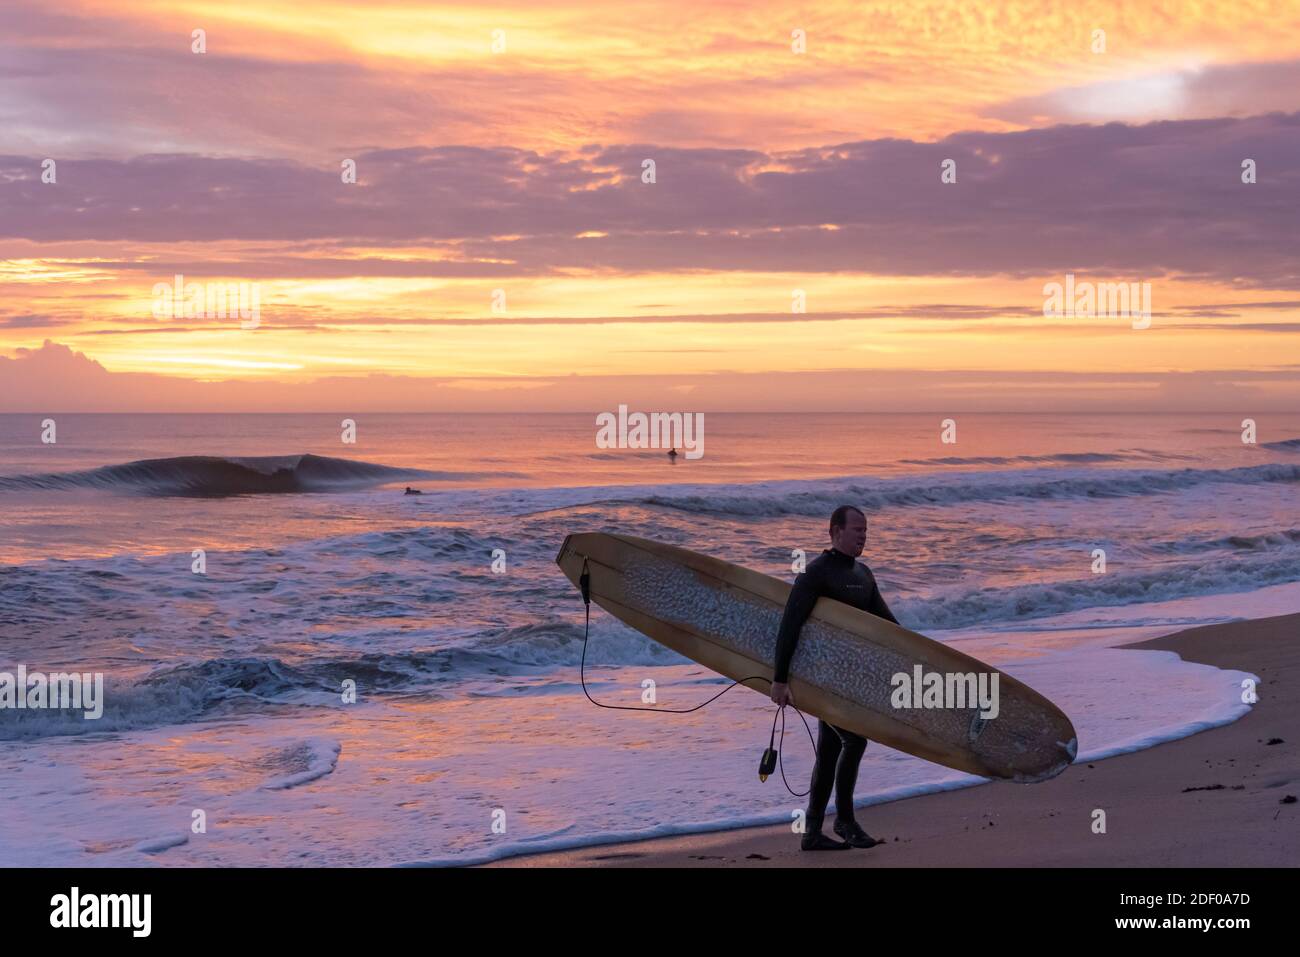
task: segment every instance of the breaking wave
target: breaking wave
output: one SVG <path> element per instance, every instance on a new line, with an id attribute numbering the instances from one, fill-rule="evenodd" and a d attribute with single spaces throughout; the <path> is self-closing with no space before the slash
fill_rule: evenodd
<path id="1" fill-rule="evenodd" d="M 265 493 L 323 492 L 353 490 L 414 478 L 449 478 L 450 474 L 385 466 L 373 463 L 306 454 L 286 456 L 238 457 L 186 456 L 144 460 L 75 472 L 0 477 L 0 491 L 91 489 L 153 495 L 211 497 Z"/>

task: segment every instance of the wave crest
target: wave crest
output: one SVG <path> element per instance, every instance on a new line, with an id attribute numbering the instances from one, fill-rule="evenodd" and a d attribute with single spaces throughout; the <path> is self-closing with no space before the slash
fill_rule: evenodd
<path id="1" fill-rule="evenodd" d="M 151 495 L 214 497 L 247 494 L 343 491 L 364 488 L 412 478 L 428 478 L 435 474 L 419 469 L 398 468 L 367 462 L 306 454 L 286 456 L 238 457 L 184 456 L 144 460 L 74 472 L 0 477 L 0 491 L 91 489 Z"/>

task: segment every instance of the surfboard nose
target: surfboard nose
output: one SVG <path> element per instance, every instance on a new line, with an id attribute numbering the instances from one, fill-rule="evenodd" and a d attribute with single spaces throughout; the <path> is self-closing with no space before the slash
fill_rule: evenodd
<path id="1" fill-rule="evenodd" d="M 556 564 L 562 566 L 564 556 L 569 549 L 571 540 L 573 536 L 571 534 L 566 536 L 556 556 L 555 560 Z"/>

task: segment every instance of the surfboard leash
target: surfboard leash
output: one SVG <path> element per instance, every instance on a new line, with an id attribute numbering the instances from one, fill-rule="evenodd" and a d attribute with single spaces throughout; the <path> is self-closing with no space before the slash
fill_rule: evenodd
<path id="1" fill-rule="evenodd" d="M 595 700 L 590 694 L 585 683 L 585 660 L 590 630 L 590 575 L 588 569 L 588 561 L 585 557 L 579 583 L 585 611 L 583 647 L 580 665 L 580 680 L 584 694 L 590 702 L 598 707 L 613 710 L 627 710 L 676 714 L 687 714 L 705 707 L 738 685 L 750 680 L 767 681 L 770 686 L 773 682 L 765 676 L 751 676 L 738 680 L 708 699 L 690 708 L 680 709 L 635 706 L 609 705 Z M 791 788 L 785 776 L 781 754 L 784 743 L 785 728 L 784 705 L 778 707 L 773 718 L 773 724 L 768 746 L 760 762 L 759 773 L 760 781 L 765 781 L 775 766 L 779 768 L 783 783 L 793 796 L 803 798 L 812 791 L 796 792 Z M 816 744 L 806 717 L 797 707 L 790 705 L 799 715 L 805 727 L 816 761 Z M 776 745 L 776 724 L 778 716 L 781 721 L 780 745 Z"/>

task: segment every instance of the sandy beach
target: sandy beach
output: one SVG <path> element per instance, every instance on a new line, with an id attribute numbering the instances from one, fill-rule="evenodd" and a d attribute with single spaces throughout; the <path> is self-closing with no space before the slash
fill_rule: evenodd
<path id="1" fill-rule="evenodd" d="M 1258 704 L 1238 721 L 1138 752 L 1077 764 L 1051 781 L 1030 786 L 998 782 L 858 808 L 857 817 L 869 833 L 888 842 L 871 849 L 813 853 L 801 852 L 788 824 L 653 839 L 511 858 L 485 866 L 510 867 L 776 867 L 943 867 L 947 866 L 1226 867 L 1295 866 L 1300 863 L 1300 803 L 1300 769 L 1297 676 L 1300 665 L 1300 614 L 1198 627 L 1123 647 L 1174 651 L 1186 660 L 1251 672 L 1261 679 Z M 1094 810 L 1105 810 L 1106 833 L 1093 833 Z"/>

